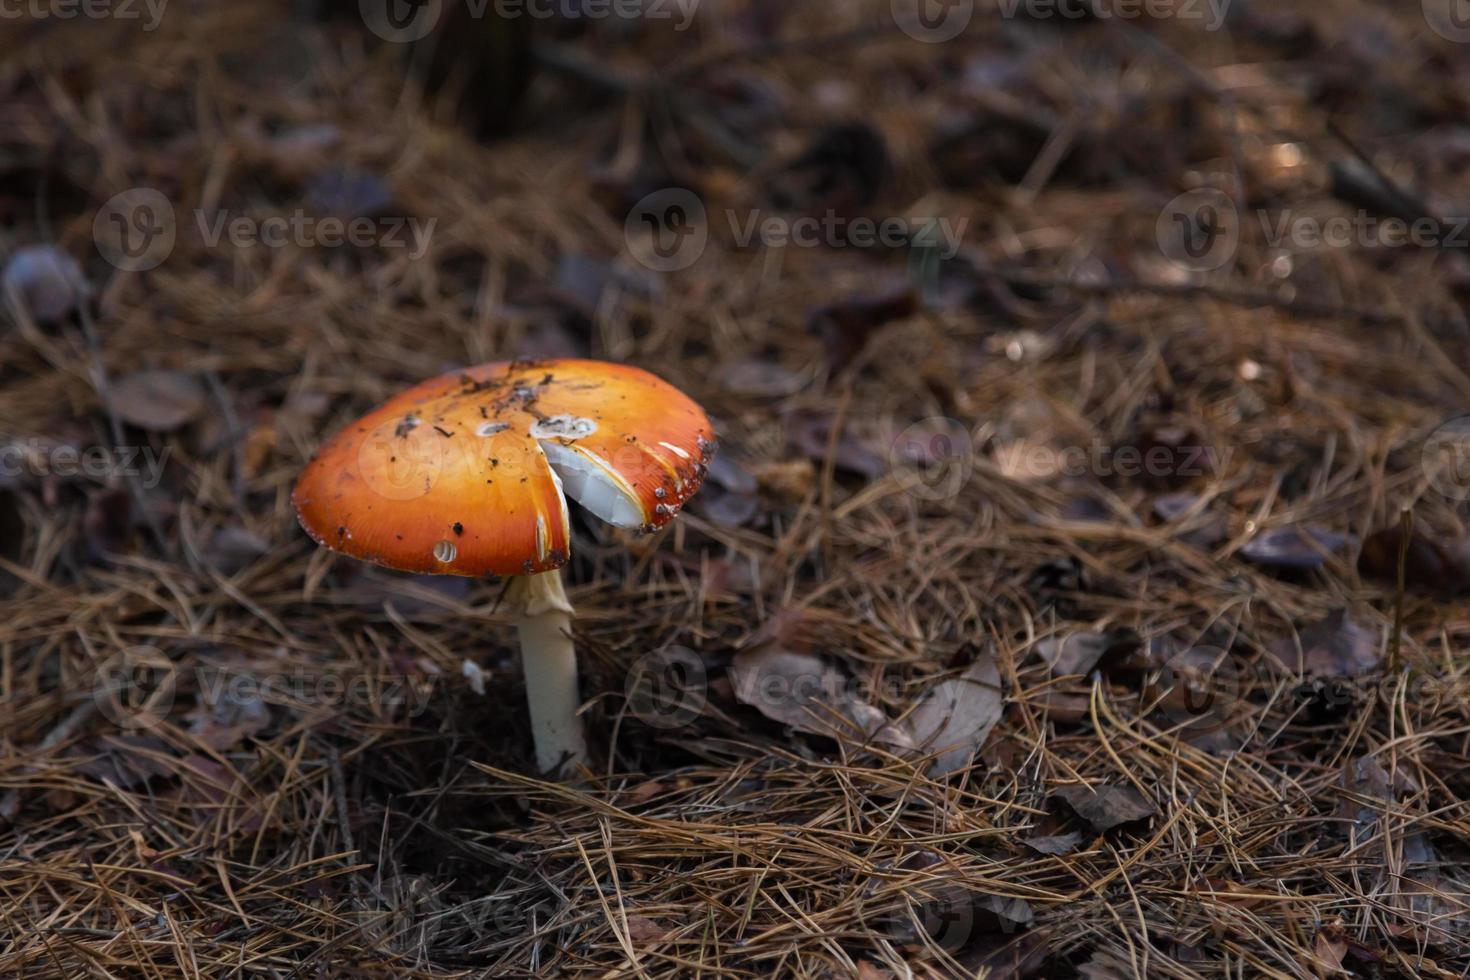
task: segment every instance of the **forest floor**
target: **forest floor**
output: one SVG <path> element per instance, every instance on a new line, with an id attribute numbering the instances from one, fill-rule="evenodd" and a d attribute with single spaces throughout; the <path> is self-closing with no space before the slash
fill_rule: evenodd
<path id="1" fill-rule="evenodd" d="M 1155 3 L 1150 16 L 1073 18 L 1039 2 L 955 3 L 915 20 L 904 0 L 811 5 L 707 0 L 569 27 L 537 21 L 539 64 L 508 136 L 480 140 L 403 76 L 403 50 L 348 20 L 291 20 L 283 4 L 195 4 L 157 17 L 6 21 L 0 68 L 0 260 L 8 259 L 0 334 L 0 977 L 606 976 L 687 977 L 1463 977 L 1470 968 L 1470 537 L 1470 358 L 1470 230 L 1470 38 L 1434 4 L 1311 3 Z M 288 495 L 299 470 L 328 436 L 404 387 L 465 363 L 563 355 L 627 361 L 656 372 L 706 406 L 722 444 L 703 491 L 665 531 L 641 537 L 578 516 L 566 582 L 575 605 L 592 769 L 564 782 L 536 777 L 514 635 L 498 581 L 394 574 L 318 549 L 297 525 Z M 508 55 L 472 96 L 493 104 L 527 80 Z"/>

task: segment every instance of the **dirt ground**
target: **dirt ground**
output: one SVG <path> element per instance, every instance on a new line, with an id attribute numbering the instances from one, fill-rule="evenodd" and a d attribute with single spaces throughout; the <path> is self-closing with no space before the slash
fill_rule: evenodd
<path id="1" fill-rule="evenodd" d="M 0 17 L 0 977 L 1410 977 L 1461 978 L 1470 970 L 1470 544 L 1465 525 L 1470 488 L 1470 263 L 1470 31 L 1444 2 L 1115 1 L 1101 7 L 1027 0 L 797 4 L 763 0 L 493 7 L 413 45 L 390 38 L 365 4 L 26 2 Z M 577 515 L 566 585 L 575 604 L 591 768 L 567 780 L 537 775 L 503 581 L 397 574 L 318 549 L 296 524 L 292 483 L 323 440 L 400 389 L 463 364 L 569 356 L 626 361 L 654 371 L 706 407 L 722 446 L 700 495 L 662 532 L 638 536 Z"/>

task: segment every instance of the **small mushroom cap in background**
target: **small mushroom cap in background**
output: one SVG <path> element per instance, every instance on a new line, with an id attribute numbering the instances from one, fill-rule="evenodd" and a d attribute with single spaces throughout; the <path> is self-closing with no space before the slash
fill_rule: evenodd
<path id="1" fill-rule="evenodd" d="M 625 365 L 587 360 L 565 359 L 492 363 L 451 372 L 412 387 L 336 434 L 301 473 L 292 496 L 301 524 L 318 543 L 348 555 L 404 571 L 472 576 L 532 574 L 558 568 L 569 559 L 568 495 L 610 524 L 652 530 L 668 522 L 699 488 L 714 450 L 713 432 L 705 412 L 682 392 L 646 371 Z"/>

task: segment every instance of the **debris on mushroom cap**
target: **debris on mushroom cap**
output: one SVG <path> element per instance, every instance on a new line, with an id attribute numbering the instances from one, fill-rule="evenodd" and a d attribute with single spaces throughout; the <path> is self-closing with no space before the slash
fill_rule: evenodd
<path id="1" fill-rule="evenodd" d="M 570 538 L 568 496 L 603 520 L 618 526 L 652 530 L 668 522 L 700 487 L 716 445 L 705 412 L 683 393 L 650 373 L 622 364 L 566 359 L 491 363 L 445 374 L 409 389 L 338 433 L 304 470 L 291 496 L 304 529 L 319 543 L 352 556 L 402 570 L 463 575 L 528 574 L 557 568 L 568 560 Z"/>

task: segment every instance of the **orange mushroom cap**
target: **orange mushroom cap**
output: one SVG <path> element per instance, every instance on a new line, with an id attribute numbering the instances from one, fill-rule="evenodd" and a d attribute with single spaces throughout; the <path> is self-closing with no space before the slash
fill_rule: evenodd
<path id="1" fill-rule="evenodd" d="M 448 373 L 407 390 L 337 434 L 304 469 L 291 496 L 302 526 L 320 545 L 398 570 L 471 576 L 531 574 L 558 568 L 568 560 L 570 534 L 567 495 L 613 525 L 653 530 L 668 522 L 700 487 L 716 444 L 705 412 L 682 392 L 646 371 L 625 365 L 587 360 L 495 362 Z"/>

